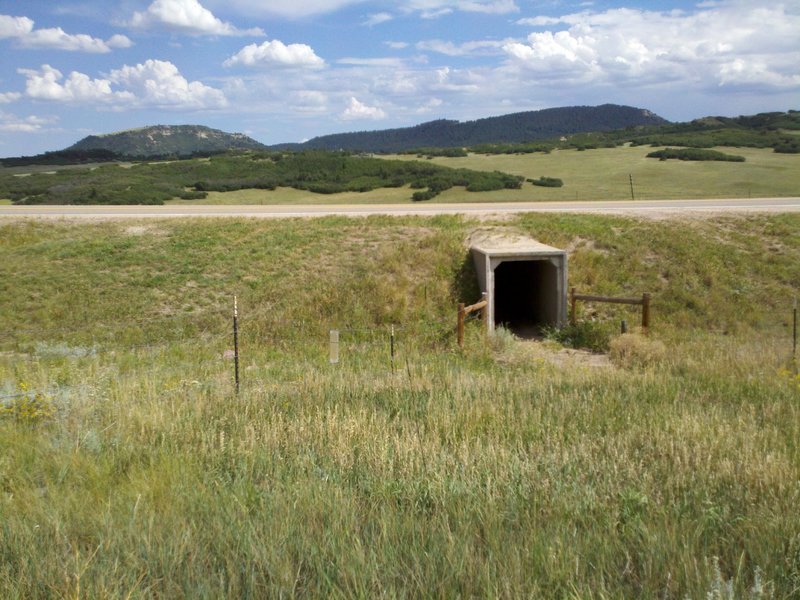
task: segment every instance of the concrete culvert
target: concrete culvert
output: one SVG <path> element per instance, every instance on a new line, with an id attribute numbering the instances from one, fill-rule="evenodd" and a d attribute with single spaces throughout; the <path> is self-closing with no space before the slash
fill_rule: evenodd
<path id="1" fill-rule="evenodd" d="M 567 256 L 566 251 L 551 247 L 529 238 L 495 235 L 475 235 L 469 244 L 471 250 L 481 291 L 487 293 L 490 332 L 499 325 L 505 327 L 520 337 L 533 337 L 539 334 L 543 327 L 560 326 L 565 323 L 567 314 Z"/>

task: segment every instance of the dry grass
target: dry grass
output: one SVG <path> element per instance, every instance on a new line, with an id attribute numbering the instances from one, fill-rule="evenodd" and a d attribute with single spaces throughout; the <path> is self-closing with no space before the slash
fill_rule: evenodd
<path id="1" fill-rule="evenodd" d="M 478 596 L 505 597 L 702 597 L 731 589 L 736 596 L 791 597 L 800 589 L 800 451 L 800 387 L 786 363 L 789 349 L 780 298 L 790 297 L 797 277 L 797 216 L 714 220 L 695 226 L 594 217 L 533 216 L 518 218 L 512 226 L 556 245 L 579 239 L 570 258 L 572 283 L 605 293 L 624 293 L 662 281 L 654 307 L 653 338 L 625 337 L 612 342 L 615 365 L 597 369 L 579 361 L 550 360 L 562 349 L 500 335 L 485 345 L 477 324 L 469 324 L 465 353 L 452 348 L 453 304 L 475 295 L 462 244 L 474 224 L 451 218 L 296 221 L 167 221 L 131 232 L 131 224 L 8 224 L 0 235 L 4 289 L 0 395 L 15 394 L 21 383 L 42 393 L 42 420 L 0 419 L 0 597 L 49 597 Z M 233 394 L 231 361 L 221 358 L 230 345 L 229 290 L 240 294 L 243 390 Z M 342 328 L 341 363 L 329 365 L 326 348 L 328 327 Z M 397 356 L 391 370 L 387 334 L 391 321 L 397 325 Z M 730 244 L 744 245 L 750 252 L 729 253 Z M 691 253 L 704 259 L 687 269 Z"/>

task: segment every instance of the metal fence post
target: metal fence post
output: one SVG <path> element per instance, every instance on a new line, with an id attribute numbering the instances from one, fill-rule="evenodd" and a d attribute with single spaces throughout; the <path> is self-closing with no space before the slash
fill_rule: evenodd
<path id="1" fill-rule="evenodd" d="M 459 347 L 463 349 L 464 343 L 464 332 L 465 310 L 465 303 L 459 303 L 458 306 L 457 334 L 457 342 Z"/>
<path id="2" fill-rule="evenodd" d="M 234 337 L 234 365 L 235 387 L 236 393 L 238 394 L 240 389 L 239 366 L 238 328 L 238 301 L 236 295 L 234 297 L 233 333 Z"/>

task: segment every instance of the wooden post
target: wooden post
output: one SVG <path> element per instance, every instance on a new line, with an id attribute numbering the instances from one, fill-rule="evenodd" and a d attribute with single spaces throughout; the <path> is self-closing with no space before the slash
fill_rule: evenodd
<path id="1" fill-rule="evenodd" d="M 634 193 L 634 189 L 632 177 L 632 174 L 629 174 L 629 178 L 631 195 L 631 200 L 635 200 Z"/>
<path id="2" fill-rule="evenodd" d="M 459 303 L 458 308 L 457 333 L 457 342 L 459 347 L 463 349 L 464 343 L 464 332 L 465 310 L 465 303 Z"/>
<path id="3" fill-rule="evenodd" d="M 330 364 L 338 364 L 339 360 L 339 330 L 333 330 L 333 329 L 329 331 L 329 360 Z"/>
<path id="4" fill-rule="evenodd" d="M 792 356 L 794 361 L 796 360 L 797 348 L 797 322 L 798 304 L 796 296 L 793 305 L 793 347 Z"/>
<path id="5" fill-rule="evenodd" d="M 234 360 L 235 390 L 238 395 L 240 387 L 239 370 L 239 358 L 238 335 L 238 303 L 237 298 L 235 295 L 234 298 L 233 332 L 234 336 Z"/>
<path id="6" fill-rule="evenodd" d="M 488 292 L 482 292 L 482 299 L 485 303 L 481 310 L 481 317 L 483 321 L 484 335 L 487 335 L 489 330 L 488 296 Z"/>
<path id="7" fill-rule="evenodd" d="M 394 360 L 395 358 L 395 339 L 394 326 L 392 323 L 391 327 L 390 344 L 390 351 L 391 369 L 393 375 L 395 372 Z"/>
<path id="8" fill-rule="evenodd" d="M 650 322 L 650 293 L 643 293 L 642 298 L 642 331 L 645 335 L 648 333 Z"/>
<path id="9" fill-rule="evenodd" d="M 570 290 L 570 324 L 574 326 L 576 323 L 576 290 L 574 286 Z"/>

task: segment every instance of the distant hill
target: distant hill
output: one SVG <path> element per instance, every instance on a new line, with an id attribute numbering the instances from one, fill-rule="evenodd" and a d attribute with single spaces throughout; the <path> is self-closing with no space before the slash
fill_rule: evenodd
<path id="1" fill-rule="evenodd" d="M 647 110 L 628 106 L 607 104 L 593 107 L 587 106 L 564 107 L 524 112 L 464 122 L 449 120 L 436 120 L 411 127 L 392 129 L 328 135 L 314 138 L 302 144 L 282 144 L 271 148 L 297 150 L 308 149 L 347 150 L 369 152 L 398 152 L 427 147 L 462 147 L 488 143 L 515 143 L 556 138 L 577 133 L 607 131 L 642 126 L 655 126 L 667 124 L 666 120 Z"/>
<path id="2" fill-rule="evenodd" d="M 624 139 L 638 145 L 664 146 L 668 145 L 698 148 L 711 148 L 719 146 L 770 148 L 779 153 L 800 153 L 800 111 L 790 110 L 786 112 L 767 112 L 754 115 L 734 117 L 711 116 L 684 123 L 675 123 L 642 132 L 634 137 L 621 132 L 611 133 L 607 135 L 618 140 Z"/>
<path id="3" fill-rule="evenodd" d="M 229 133 L 219 130 L 197 125 L 158 125 L 102 135 L 90 135 L 66 149 L 66 152 L 84 152 L 107 151 L 119 156 L 138 157 L 184 156 L 224 152 L 230 150 L 265 149 L 264 145 L 241 133 Z"/>

